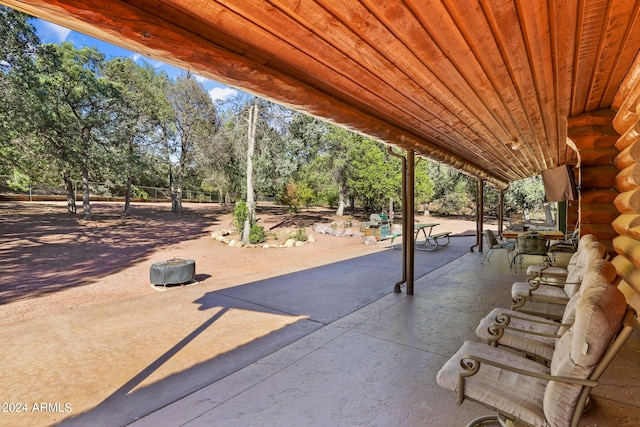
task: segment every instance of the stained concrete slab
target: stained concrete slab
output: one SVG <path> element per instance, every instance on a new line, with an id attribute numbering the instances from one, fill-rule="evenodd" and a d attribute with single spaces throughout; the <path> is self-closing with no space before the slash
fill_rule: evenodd
<path id="1" fill-rule="evenodd" d="M 515 274 L 499 262 L 479 268 L 480 254 L 467 254 L 416 280 L 415 295 L 389 294 L 224 379 L 134 423 L 136 427 L 152 426 L 169 419 L 171 425 L 200 426 L 255 426 L 294 425 L 451 426 L 464 425 L 473 418 L 492 412 L 478 404 L 467 401 L 457 406 L 453 393 L 442 389 L 435 382 L 435 374 L 466 339 L 476 339 L 474 331 L 477 321 L 493 307 L 510 305 L 509 291 Z M 622 364 L 609 373 L 613 378 L 603 378 L 602 395 L 595 389 L 593 410 L 582 418 L 581 426 L 603 426 L 634 425 L 640 416 L 640 407 L 625 396 L 625 387 L 635 388 L 618 369 L 624 368 L 635 372 L 631 378 L 640 373 L 637 362 L 631 362 L 640 341 L 636 336 L 616 362 Z"/>
<path id="2" fill-rule="evenodd" d="M 1 330 L 3 370 L 0 386 L 8 400 L 72 403 L 72 412 L 0 414 L 1 425 L 75 425 L 194 426 L 353 425 L 444 426 L 465 425 L 471 418 L 491 412 L 470 401 L 458 407 L 453 394 L 435 385 L 435 373 L 466 339 L 473 339 L 476 322 L 495 306 L 510 306 L 510 284 L 524 276 L 509 270 L 505 259 L 495 258 L 481 266 L 482 254 L 468 252 L 474 238 L 454 238 L 446 251 L 416 253 L 416 280 L 414 297 L 391 292 L 401 273 L 400 251 L 391 250 L 303 272 L 221 288 L 205 284 L 136 299 L 18 323 Z M 635 333 L 632 343 L 603 379 L 603 388 L 594 390 L 595 411 L 584 417 L 586 425 L 631 425 L 640 418 L 640 406 L 635 398 L 640 370 L 637 360 L 640 338 Z"/>

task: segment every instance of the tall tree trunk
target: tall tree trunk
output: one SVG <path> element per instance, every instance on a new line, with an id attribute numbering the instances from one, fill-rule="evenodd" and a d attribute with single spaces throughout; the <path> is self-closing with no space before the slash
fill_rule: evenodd
<path id="1" fill-rule="evenodd" d="M 130 139 L 128 149 L 128 163 L 127 161 L 128 176 L 126 185 L 125 202 L 123 216 L 129 216 L 131 207 L 130 208 L 131 198 L 132 180 L 133 180 L 131 163 L 133 158 L 133 141 Z"/>
<path id="2" fill-rule="evenodd" d="M 182 213 L 182 191 L 183 181 L 182 170 L 178 170 L 177 184 L 174 191 L 174 187 L 172 185 L 172 211 L 175 213 Z"/>
<path id="3" fill-rule="evenodd" d="M 219 203 L 220 207 L 223 207 L 225 204 L 223 198 L 223 192 L 221 187 L 218 187 L 218 191 Z"/>
<path id="4" fill-rule="evenodd" d="M 131 207 L 130 208 L 131 198 L 131 192 L 133 176 L 129 176 L 127 180 L 126 186 L 125 201 L 123 216 L 129 216 Z"/>
<path id="5" fill-rule="evenodd" d="M 258 112 L 258 101 L 256 97 L 254 105 L 249 109 L 248 128 L 247 168 L 246 173 L 246 180 L 247 194 L 246 198 L 247 212 L 247 216 L 245 220 L 242 236 L 243 243 L 249 243 L 250 229 L 254 222 L 255 214 L 254 186 L 253 177 L 253 161 L 255 145 L 255 140 Z"/>
<path id="6" fill-rule="evenodd" d="M 344 185 L 341 183 L 339 183 L 339 196 L 338 207 L 336 211 L 336 216 L 343 216 L 344 214 L 345 202 L 346 197 L 344 189 Z"/>
<path id="7" fill-rule="evenodd" d="M 553 216 L 550 203 L 544 203 L 543 206 L 545 214 L 545 220 L 546 225 L 551 226 L 556 225 L 556 222 Z"/>
<path id="8" fill-rule="evenodd" d="M 70 174 L 69 170 L 65 168 L 62 172 L 62 176 L 66 195 L 67 203 L 67 213 L 71 214 L 75 214 L 76 212 L 75 192 L 73 187 L 73 183 L 71 181 Z"/>
<path id="9" fill-rule="evenodd" d="M 90 197 L 90 193 L 88 173 L 88 168 L 85 162 L 82 167 L 82 176 L 83 198 L 83 211 L 85 220 L 91 220 Z"/>

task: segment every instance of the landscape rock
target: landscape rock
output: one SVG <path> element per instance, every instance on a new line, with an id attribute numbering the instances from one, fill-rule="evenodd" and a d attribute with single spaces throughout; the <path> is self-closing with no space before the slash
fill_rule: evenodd
<path id="1" fill-rule="evenodd" d="M 376 245 L 377 243 L 377 242 L 374 236 L 368 236 L 364 237 L 363 243 L 366 245 Z"/>

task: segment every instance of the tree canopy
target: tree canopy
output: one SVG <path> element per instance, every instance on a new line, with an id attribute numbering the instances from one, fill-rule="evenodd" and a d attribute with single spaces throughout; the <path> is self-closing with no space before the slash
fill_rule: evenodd
<path id="1" fill-rule="evenodd" d="M 146 196 L 140 186 L 171 187 L 172 210 L 180 212 L 184 190 L 203 190 L 217 193 L 220 203 L 249 199 L 247 191 L 257 198 L 273 198 L 292 209 L 317 204 L 332 206 L 342 215 L 346 207 L 356 204 L 370 211 L 388 210 L 390 201 L 399 209 L 401 201 L 401 161 L 380 142 L 266 101 L 241 94 L 224 102 L 214 102 L 199 81 L 188 71 L 174 79 L 144 63 L 140 65 L 130 58 L 114 58 L 106 61 L 102 53 L 92 48 L 76 48 L 71 43 L 41 44 L 27 15 L 0 6 L 0 94 L 6 101 L 0 104 L 0 175 L 18 177 L 22 180 L 64 184 L 68 195 L 68 212 L 75 212 L 75 183 L 82 182 L 84 216 L 90 218 L 90 191 L 103 191 L 94 184 L 126 188 L 125 214 L 129 213 L 131 195 Z M 475 180 L 425 158 L 416 163 L 415 202 L 424 206 L 435 201 L 441 214 L 449 214 L 472 209 L 476 195 Z M 507 207 L 519 210 L 541 206 L 544 196 L 537 180 L 514 183 L 506 195 Z M 249 151 L 250 132 L 254 133 L 254 147 Z M 489 190 L 488 200 L 497 196 Z M 252 123 L 247 119 L 253 110 Z"/>

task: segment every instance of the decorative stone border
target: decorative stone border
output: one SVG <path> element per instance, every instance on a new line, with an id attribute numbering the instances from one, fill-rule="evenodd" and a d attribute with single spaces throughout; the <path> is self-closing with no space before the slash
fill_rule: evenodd
<path id="1" fill-rule="evenodd" d="M 307 242 L 297 241 L 294 239 L 288 239 L 284 244 L 270 243 L 250 244 L 246 244 L 240 241 L 234 239 L 230 239 L 229 236 L 235 234 L 235 231 L 228 229 L 223 229 L 219 230 L 216 230 L 211 233 L 211 238 L 232 247 L 261 248 L 275 248 L 298 247 L 303 246 L 308 243 L 315 243 L 316 241 L 312 235 L 308 235 Z"/>

